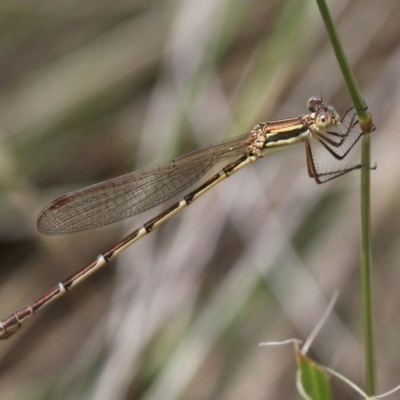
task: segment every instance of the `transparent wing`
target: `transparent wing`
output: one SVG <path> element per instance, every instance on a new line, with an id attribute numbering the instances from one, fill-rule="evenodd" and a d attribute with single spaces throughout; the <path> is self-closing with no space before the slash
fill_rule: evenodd
<path id="1" fill-rule="evenodd" d="M 166 201 L 195 183 L 214 165 L 224 160 L 242 155 L 247 151 L 246 143 L 251 132 L 239 137 L 221 142 L 179 157 L 169 162 L 129 173 L 67 194 L 56 199 L 41 212 L 38 218 L 37 224 L 39 232 L 51 235 L 63 234 L 81 231 L 98 227 L 118 221 L 135 215 Z"/>

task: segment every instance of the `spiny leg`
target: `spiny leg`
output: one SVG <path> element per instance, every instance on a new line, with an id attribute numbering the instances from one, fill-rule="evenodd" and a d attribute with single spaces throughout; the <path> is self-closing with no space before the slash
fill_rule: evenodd
<path id="1" fill-rule="evenodd" d="M 342 132 L 329 131 L 323 132 L 320 131 L 314 132 L 316 136 L 328 143 L 333 147 L 338 148 L 340 148 L 349 136 L 353 130 L 356 125 L 358 124 L 358 120 L 354 120 L 358 113 L 355 113 L 352 117 L 348 127 L 344 133 Z M 341 138 L 337 141 L 333 140 L 330 136 Z"/>
<path id="2" fill-rule="evenodd" d="M 343 149 L 342 146 L 345 142 L 344 140 L 339 146 L 333 145 L 329 139 L 323 135 L 319 133 L 315 134 L 318 140 L 332 156 L 339 160 L 343 160 L 359 140 L 366 132 L 361 131 L 353 142 L 343 153 L 338 152 Z M 336 149 L 329 146 L 331 145 L 337 148 Z"/>
<path id="3" fill-rule="evenodd" d="M 355 113 L 352 118 L 350 124 L 345 133 L 331 132 L 329 131 L 325 133 L 321 132 L 314 132 L 315 136 L 320 142 L 328 151 L 332 156 L 339 160 L 344 159 L 358 141 L 364 134 L 369 132 L 364 131 L 360 131 L 357 136 L 350 145 L 344 152 L 340 153 L 340 150 L 344 150 L 342 146 L 346 141 L 353 129 L 358 123 L 358 120 L 354 120 L 358 113 Z M 327 134 L 334 136 L 339 136 L 341 139 L 337 143 L 326 135 Z M 371 131 L 375 130 L 374 125 Z"/>
<path id="4" fill-rule="evenodd" d="M 307 167 L 309 176 L 315 180 L 317 184 L 325 183 L 340 176 L 357 169 L 363 168 L 363 165 L 357 164 L 351 167 L 346 168 L 337 170 L 333 170 L 329 172 L 318 172 L 316 166 L 313 156 L 311 145 L 309 140 L 305 141 L 306 153 Z"/>

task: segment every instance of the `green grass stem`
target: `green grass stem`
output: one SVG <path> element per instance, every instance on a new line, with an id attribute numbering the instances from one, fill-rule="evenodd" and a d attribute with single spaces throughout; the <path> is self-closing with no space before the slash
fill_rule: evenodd
<path id="1" fill-rule="evenodd" d="M 370 168 L 363 168 L 361 172 L 361 261 L 363 322 L 364 338 L 366 391 L 369 396 L 373 396 L 376 392 L 375 377 L 375 371 L 373 335 L 372 289 L 371 275 L 372 265 L 371 238 L 370 185 Z M 361 95 L 356 81 L 346 57 L 332 20 L 330 13 L 325 0 L 316 0 L 333 48 L 351 97 L 354 105 L 357 112 L 361 129 L 365 132 L 369 132 L 373 129 L 372 118 Z M 362 165 L 370 167 L 370 134 L 366 133 L 363 137 L 362 142 Z"/>

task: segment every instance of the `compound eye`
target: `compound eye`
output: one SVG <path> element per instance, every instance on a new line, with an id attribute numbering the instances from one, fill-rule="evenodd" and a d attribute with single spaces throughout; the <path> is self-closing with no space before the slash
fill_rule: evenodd
<path id="1" fill-rule="evenodd" d="M 311 97 L 308 101 L 307 103 L 307 107 L 310 112 L 316 112 L 321 105 L 322 104 L 322 100 L 320 98 L 316 97 Z"/>
<path id="2" fill-rule="evenodd" d="M 321 129 L 325 129 L 331 125 L 332 125 L 332 117 L 330 113 L 325 111 L 321 111 L 316 117 L 316 123 L 317 127 Z"/>

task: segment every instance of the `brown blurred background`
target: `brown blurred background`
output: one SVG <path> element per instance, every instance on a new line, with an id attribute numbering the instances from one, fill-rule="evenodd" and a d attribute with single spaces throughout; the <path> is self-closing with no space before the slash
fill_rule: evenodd
<path id="1" fill-rule="evenodd" d="M 166 206 L 162 206 L 127 221 L 91 231 L 60 237 L 43 237 L 36 230 L 36 217 L 43 207 L 60 194 L 158 162 L 247 131 L 258 122 L 303 114 L 308 97 L 322 93 L 342 115 L 351 104 L 314 0 L 210 0 L 32 1 L 3 0 L 0 5 L 0 313 L 2 317 L 30 302 L 87 263 Z M 0 344 L 0 399 L 230 399 L 299 399 L 295 386 L 295 360 L 291 346 L 273 348 L 257 347 L 260 342 L 307 337 L 321 316 L 334 291 L 340 290 L 334 312 L 312 346 L 311 356 L 325 365 L 330 365 L 356 383 L 363 386 L 363 358 L 360 293 L 360 177 L 358 171 L 320 187 L 307 176 L 304 147 L 296 146 L 285 152 L 261 161 L 227 180 L 161 228 L 132 247 L 118 259 L 63 298 L 42 311 L 16 335 Z M 372 137 L 372 159 L 379 167 L 372 173 L 375 330 L 380 393 L 400 383 L 400 274 L 399 263 L 400 205 L 399 201 L 400 97 L 400 3 L 396 0 L 339 0 L 329 2 L 343 43 L 377 128 Z M 336 398 L 353 399 L 355 394 L 334 379 Z M 359 145 L 344 164 L 356 163 L 360 158 Z M 324 155 L 321 164 L 330 169 L 332 159 Z"/>

